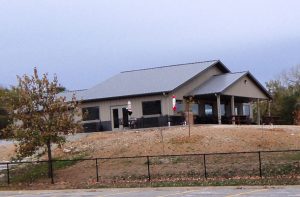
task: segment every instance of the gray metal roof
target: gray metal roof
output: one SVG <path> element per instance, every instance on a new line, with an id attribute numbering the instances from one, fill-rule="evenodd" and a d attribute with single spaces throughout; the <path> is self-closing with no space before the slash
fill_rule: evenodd
<path id="1" fill-rule="evenodd" d="M 236 73 L 227 73 L 225 74 L 212 76 L 209 80 L 196 89 L 189 93 L 189 95 L 203 95 L 217 93 L 221 93 L 227 88 L 234 83 L 239 79 L 245 75 L 249 73 L 247 72 L 238 72 Z"/>
<path id="2" fill-rule="evenodd" d="M 220 64 L 225 72 L 229 72 L 228 68 L 225 67 L 220 61 L 216 60 L 200 62 L 167 66 L 144 69 L 128 71 L 122 72 L 95 86 L 87 90 L 79 92 L 75 92 L 76 96 L 79 100 L 92 100 L 110 98 L 126 96 L 130 96 L 147 94 L 151 94 L 163 92 L 168 92 L 173 90 L 179 86 L 183 84 L 197 75 L 206 69 L 218 63 Z M 65 96 L 69 97 L 73 95 L 69 93 L 65 95 L 61 93 L 61 96 Z"/>
<path id="3" fill-rule="evenodd" d="M 87 89 L 83 89 L 85 90 L 78 90 L 70 91 L 66 91 L 62 92 L 57 95 L 58 97 L 63 96 L 61 97 L 66 97 L 67 102 L 68 101 L 71 101 L 74 94 L 76 96 L 74 97 L 78 100 L 83 100 L 83 97 L 85 93 L 86 90 L 87 92 Z"/>

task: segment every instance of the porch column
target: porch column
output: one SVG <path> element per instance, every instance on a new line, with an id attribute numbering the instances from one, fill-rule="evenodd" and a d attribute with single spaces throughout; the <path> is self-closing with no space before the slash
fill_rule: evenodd
<path id="1" fill-rule="evenodd" d="M 260 110 L 260 101 L 261 100 L 257 99 L 257 124 L 260 125 L 261 116 L 260 118 L 261 115 Z"/>
<path id="2" fill-rule="evenodd" d="M 217 113 L 218 119 L 218 124 L 221 124 L 221 107 L 220 94 L 217 94 L 217 111 L 218 115 Z"/>
<path id="3" fill-rule="evenodd" d="M 231 112 L 232 120 L 232 124 L 235 124 L 235 116 L 234 118 L 235 114 L 235 107 L 234 100 L 234 96 L 231 96 Z"/>

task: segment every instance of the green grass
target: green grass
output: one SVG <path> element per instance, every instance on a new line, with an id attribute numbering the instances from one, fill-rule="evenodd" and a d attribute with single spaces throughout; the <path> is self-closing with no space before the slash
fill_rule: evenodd
<path id="1" fill-rule="evenodd" d="M 171 160 L 172 164 L 175 164 L 184 162 L 184 158 L 182 157 L 172 157 Z"/>
<path id="2" fill-rule="evenodd" d="M 149 182 L 145 181 L 139 182 L 124 182 L 120 183 L 116 182 L 108 183 L 97 183 L 93 185 L 85 185 L 80 188 L 87 188 L 85 189 L 92 188 L 123 188 L 146 187 L 182 187 L 205 186 L 246 186 L 244 185 L 253 186 L 259 185 L 261 186 L 284 185 L 300 185 L 300 180 L 296 178 L 288 177 L 283 177 L 279 178 L 273 177 L 275 178 L 267 178 L 259 179 L 261 178 L 251 179 L 227 179 L 219 180 L 215 179 L 188 181 L 179 180 L 177 181 L 163 181 Z"/>
<path id="3" fill-rule="evenodd" d="M 265 171 L 264 169 L 263 174 L 265 176 L 284 175 L 294 174 L 298 174 L 300 173 L 299 162 L 295 162 L 291 163 L 282 164 L 278 165 L 274 164 L 273 165 L 271 164 L 265 167 Z"/>
<path id="4" fill-rule="evenodd" d="M 286 159 L 289 160 L 296 161 L 300 161 L 300 152 L 295 152 L 297 153 L 290 154 L 286 156 Z"/>
<path id="5" fill-rule="evenodd" d="M 184 159 L 186 158 L 182 157 L 178 156 L 179 157 L 158 157 L 150 158 L 150 165 L 154 165 L 169 164 L 169 163 L 174 164 L 181 163 L 185 161 Z M 145 161 L 144 164 L 147 165 L 147 161 Z"/>
<path id="6" fill-rule="evenodd" d="M 31 183 L 39 179 L 48 177 L 48 163 L 46 162 L 40 162 L 42 163 L 26 164 L 20 164 L 12 167 L 10 171 L 11 183 Z M 55 170 L 62 169 L 66 168 L 73 165 L 77 163 L 79 161 L 57 161 L 53 162 L 53 169 L 55 174 Z M 85 155 L 77 155 L 79 156 L 75 156 L 71 159 L 80 159 L 84 158 Z"/>
<path id="7" fill-rule="evenodd" d="M 218 180 L 198 181 L 188 181 L 168 182 L 156 182 L 151 184 L 152 187 L 175 187 L 194 186 L 232 186 L 253 185 L 296 185 L 300 184 L 300 182 L 298 179 L 284 178 L 278 179 L 280 178 L 276 178 L 272 179 L 232 179 Z"/>
<path id="8" fill-rule="evenodd" d="M 47 163 L 40 163 L 36 164 L 23 164 L 17 165 L 12 167 L 10 171 L 10 179 L 11 183 L 29 182 L 33 182 L 36 179 L 42 177 L 46 177 L 47 173 Z"/>

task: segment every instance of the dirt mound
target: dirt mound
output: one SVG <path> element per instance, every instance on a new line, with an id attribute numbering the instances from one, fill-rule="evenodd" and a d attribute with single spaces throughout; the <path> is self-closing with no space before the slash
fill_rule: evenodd
<path id="1" fill-rule="evenodd" d="M 84 134 L 79 134 L 75 136 L 69 136 L 69 141 L 61 148 L 56 148 L 53 152 L 54 158 L 71 158 L 77 155 L 83 155 L 87 158 L 94 158 L 142 156 L 168 155 L 231 152 L 241 152 L 265 150 L 277 150 L 300 149 L 300 127 L 294 126 L 244 126 L 222 125 L 209 125 L 204 126 L 193 126 L 189 129 L 187 126 L 183 126 L 167 128 L 156 128 L 140 130 L 132 130 L 117 132 L 103 132 Z M 63 169 L 55 169 L 55 176 L 56 188 L 79 188 L 84 186 L 80 185 L 88 183 L 94 184 L 95 180 L 95 160 L 77 162 L 76 164 Z M 105 179 L 105 176 L 118 176 L 122 174 L 128 178 L 131 176 L 128 172 L 132 172 L 143 177 L 147 171 L 147 159 L 145 157 L 134 159 L 120 159 L 108 160 L 104 159 L 98 160 L 99 164 L 100 179 Z M 151 157 L 151 169 L 153 174 L 161 172 L 161 167 L 164 166 L 171 170 L 180 172 L 181 170 L 195 167 L 195 171 L 202 168 L 203 158 L 198 156 L 193 156 L 185 158 L 176 156 L 167 158 L 161 157 Z M 1 145 L 0 159 L 7 160 L 13 155 L 14 145 Z M 222 169 L 224 164 L 222 156 L 214 158 L 208 158 L 211 163 L 220 164 L 216 169 Z M 48 184 L 49 180 L 44 179 L 45 186 L 38 185 L 39 188 L 49 188 Z M 250 154 L 249 158 L 257 159 L 257 155 Z M 232 158 L 232 160 L 243 159 L 243 158 Z M 176 164 L 175 168 L 172 164 Z M 183 159 L 186 163 L 182 162 Z"/>
<path id="2" fill-rule="evenodd" d="M 189 138 L 189 130 L 187 126 L 164 128 L 155 128 L 139 130 L 132 130 L 117 132 L 103 132 L 84 134 L 80 134 L 74 137 L 60 149 L 58 148 L 54 150 L 54 157 L 58 158 L 84 152 L 91 157 L 106 157 L 129 156 L 151 155 L 174 154 L 208 153 L 221 152 L 255 151 L 260 150 L 273 150 L 300 149 L 300 126 L 244 126 L 222 125 L 211 125 L 209 126 L 192 126 L 190 130 L 191 135 Z M 15 155 L 15 146 L 11 143 L 0 144 L 1 151 L 0 156 L 0 160 L 4 161 L 8 160 Z"/>
<path id="3" fill-rule="evenodd" d="M 246 151 L 269 150 L 294 149 L 300 149 L 300 128 L 295 126 L 233 126 L 229 125 L 225 126 L 213 125 L 215 126 L 193 126 L 190 131 L 191 135 L 189 138 L 188 127 L 154 128 L 156 129 L 133 130 L 118 132 L 112 132 L 92 133 L 76 141 L 69 142 L 64 145 L 62 149 L 56 149 L 55 155 L 62 156 L 72 153 L 64 153 L 63 148 L 70 149 L 76 147 L 74 152 L 85 152 L 92 157 L 106 157 L 129 156 L 151 155 L 172 154 L 210 153 L 219 152 L 231 152 Z"/>

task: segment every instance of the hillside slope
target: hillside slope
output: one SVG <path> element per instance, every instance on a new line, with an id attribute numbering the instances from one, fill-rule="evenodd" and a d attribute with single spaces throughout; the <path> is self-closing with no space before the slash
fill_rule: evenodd
<path id="1" fill-rule="evenodd" d="M 55 158 L 76 158 L 80 157 L 93 158 L 133 156 L 186 154 L 203 153 L 238 152 L 246 151 L 275 150 L 300 149 L 300 127 L 294 126 L 245 126 L 223 125 L 191 126 L 191 135 L 189 138 L 189 130 L 187 126 L 183 126 L 167 128 L 158 128 L 139 130 L 131 130 L 119 132 L 101 132 L 85 134 L 84 133 L 73 136 L 68 136 L 69 141 L 61 148 L 54 148 L 53 154 Z M 96 183 L 96 165 L 95 160 L 78 162 L 61 169 L 54 169 L 54 173 L 55 185 L 49 185 L 49 179 L 41 178 L 34 184 L 25 183 L 32 189 L 51 188 L 84 188 L 93 187 Z M 104 159 L 98 160 L 98 167 L 99 177 L 103 185 L 107 181 L 124 181 L 128 179 L 139 179 L 146 180 L 147 174 L 147 157 L 133 159 L 120 159 L 108 160 Z M 151 175 L 161 178 L 170 174 L 183 173 L 190 174 L 198 178 L 203 176 L 203 156 L 197 156 L 179 157 L 151 157 L 150 160 Z M 232 168 L 235 168 L 237 172 L 257 173 L 257 154 L 243 154 L 241 155 L 228 155 L 217 157 L 212 156 L 207 158 L 209 175 L 215 173 L 219 174 L 226 173 L 233 174 Z M 0 157 L 8 159 L 15 147 L 1 147 Z M 297 159 L 299 155 L 287 155 L 283 156 L 277 155 L 273 162 L 277 163 L 283 159 Z M 264 161 L 265 160 L 276 155 L 262 155 Z"/>
<path id="2" fill-rule="evenodd" d="M 118 132 L 114 132 L 92 133 L 76 141 L 66 143 L 63 148 L 77 152 L 84 152 L 93 157 L 106 157 L 129 156 L 152 155 L 177 154 L 203 153 L 226 152 L 248 151 L 269 150 L 300 149 L 300 127 L 294 126 L 252 126 L 213 125 L 209 126 L 191 126 L 191 137 L 188 137 L 188 126 L 182 127 L 160 128 L 140 130 L 134 130 Z M 64 153 L 62 149 L 57 149 L 55 153 L 57 157 L 71 153 Z"/>

